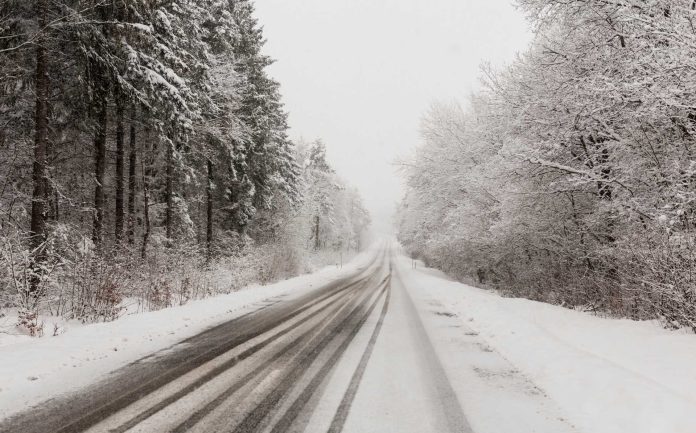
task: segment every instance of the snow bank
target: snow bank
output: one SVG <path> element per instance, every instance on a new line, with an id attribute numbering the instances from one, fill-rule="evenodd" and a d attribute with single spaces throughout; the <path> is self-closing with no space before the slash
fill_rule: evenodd
<path id="1" fill-rule="evenodd" d="M 312 274 L 308 274 L 267 286 L 250 287 L 233 293 L 191 302 L 185 305 L 152 312 L 130 315 L 113 322 L 78 326 L 56 337 L 48 336 L 40 338 L 4 333 L 0 333 L 0 419 L 59 394 L 75 390 L 94 382 L 104 375 L 135 360 L 165 348 L 216 325 L 239 316 L 257 307 L 267 299 L 282 296 L 297 296 L 366 266 L 375 253 L 375 247 L 360 254 L 342 268 L 330 266 Z"/>
<path id="2" fill-rule="evenodd" d="M 404 283 L 413 291 L 426 291 L 456 313 L 467 326 L 476 330 L 486 341 L 546 392 L 568 415 L 579 431 L 591 433 L 696 433 L 696 336 L 686 332 L 665 331 L 657 323 L 610 319 L 524 299 L 503 298 L 493 293 L 455 282 L 436 271 L 427 268 L 411 269 L 412 260 L 400 257 L 399 264 Z"/>

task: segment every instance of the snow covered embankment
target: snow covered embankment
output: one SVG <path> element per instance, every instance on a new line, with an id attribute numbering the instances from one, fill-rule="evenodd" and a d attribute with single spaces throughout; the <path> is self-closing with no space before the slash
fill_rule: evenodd
<path id="1" fill-rule="evenodd" d="M 412 292 L 426 292 L 452 310 L 467 327 L 475 329 L 487 342 L 548 394 L 564 411 L 579 431 L 588 433 L 696 433 L 696 335 L 664 330 L 656 323 L 601 318 L 585 313 L 524 299 L 503 298 L 493 293 L 452 281 L 437 271 L 425 268 L 411 269 L 411 259 L 401 258 L 400 269 L 405 283 Z"/>
<path id="2" fill-rule="evenodd" d="M 232 319 L 256 308 L 266 299 L 289 295 L 299 295 L 366 266 L 376 253 L 373 248 L 360 254 L 341 269 L 334 266 L 329 266 L 316 273 L 301 276 L 266 286 L 249 287 L 233 293 L 191 302 L 185 305 L 151 312 L 126 316 L 114 322 L 93 324 L 75 327 L 56 337 L 35 338 L 0 333 L 0 419 L 57 395 L 75 390 L 94 382 L 104 375 L 135 360 L 168 347 L 186 338 L 197 334 L 208 328 Z"/>

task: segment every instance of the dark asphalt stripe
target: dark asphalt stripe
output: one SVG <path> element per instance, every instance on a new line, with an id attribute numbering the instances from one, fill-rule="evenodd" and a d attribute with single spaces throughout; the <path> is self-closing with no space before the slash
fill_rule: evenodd
<path id="1" fill-rule="evenodd" d="M 340 404 L 329 428 L 328 433 L 340 433 L 343 429 L 346 420 L 360 384 L 383 324 L 388 308 L 391 292 L 391 277 L 389 283 L 389 289 L 378 321 L 366 348 L 356 369 L 352 377 L 348 388 Z"/>
<path id="2" fill-rule="evenodd" d="M 319 298 L 274 321 L 270 324 L 259 329 L 248 331 L 234 339 L 192 358 L 183 364 L 179 364 L 161 374 L 154 377 L 134 389 L 131 389 L 97 409 L 93 409 L 85 415 L 56 430 L 56 433 L 71 433 L 84 431 L 90 427 L 172 381 L 205 363 L 229 351 L 251 339 L 255 338 L 281 325 L 286 321 L 293 318 L 326 299 L 353 286 L 357 285 L 371 277 L 370 275 L 337 290 L 333 287 L 334 291 Z M 247 326 L 254 326 L 253 322 Z M 225 326 L 229 326 L 228 322 Z"/>
<path id="3" fill-rule="evenodd" d="M 303 342 L 310 339 L 325 325 L 322 320 L 287 345 L 272 357 L 254 370 L 243 377 L 232 386 L 219 395 L 205 406 L 194 413 L 182 423 L 173 429 L 170 433 L 181 433 L 186 432 L 202 419 L 222 404 L 236 392 L 281 358 L 294 350 L 298 350 Z M 348 304 L 337 305 L 327 313 L 327 317 L 330 317 L 337 313 Z M 349 297 L 354 297 L 360 289 L 357 288 L 346 295 Z"/>
<path id="4" fill-rule="evenodd" d="M 334 352 L 331 357 L 314 376 L 311 381 L 293 403 L 280 420 L 276 423 L 271 431 L 273 433 L 282 433 L 288 431 L 292 424 L 330 372 L 334 368 L 367 320 L 382 297 L 386 293 L 382 313 L 386 313 L 389 296 L 389 286 L 388 283 L 380 287 L 380 291 L 375 301 L 365 315 L 356 326 L 352 329 L 350 333 L 342 343 Z"/>
<path id="5" fill-rule="evenodd" d="M 360 314 L 364 311 L 366 306 L 374 295 L 374 291 L 365 297 L 350 313 L 350 314 L 318 338 L 319 341 L 311 347 L 307 349 L 299 356 L 300 360 L 296 364 L 285 376 L 281 383 L 257 405 L 243 420 L 234 430 L 235 433 L 249 433 L 255 431 L 259 425 L 273 409 L 277 407 L 278 402 L 291 388 L 297 381 L 304 372 L 306 368 L 329 344 L 333 340 L 344 331 L 346 326 L 354 321 L 358 318 L 357 324 L 353 327 L 352 332 L 356 333 L 366 318 L 360 318 Z M 374 308 L 379 299 L 379 295 L 372 303 L 368 310 L 368 315 Z"/>
<path id="6" fill-rule="evenodd" d="M 321 313 L 325 311 L 342 300 L 352 292 L 336 292 L 340 295 L 328 303 L 291 326 L 248 349 L 217 367 L 184 388 L 153 406 L 142 412 L 117 428 L 109 430 L 112 433 L 122 433 L 130 429 L 149 417 L 175 402 L 236 365 L 240 362 L 248 358 L 271 343 L 286 335 L 304 324 Z"/>

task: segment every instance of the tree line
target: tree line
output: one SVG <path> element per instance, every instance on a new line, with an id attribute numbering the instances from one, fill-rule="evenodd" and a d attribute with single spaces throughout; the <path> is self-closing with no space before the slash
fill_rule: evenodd
<path id="1" fill-rule="evenodd" d="M 696 2 L 689 0 L 624 1 L 620 0 L 518 0 L 518 7 L 528 16 L 535 35 L 530 47 L 508 66 L 498 70 L 484 65 L 481 88 L 464 108 L 456 104 L 436 104 L 422 120 L 423 143 L 404 168 L 409 188 L 399 211 L 399 236 L 408 251 L 457 276 L 530 298 L 633 318 L 661 318 L 667 326 L 696 328 L 696 301 L 694 231 L 696 204 L 696 104 L 694 84 L 696 80 Z"/>
<path id="2" fill-rule="evenodd" d="M 307 250 L 356 248 L 369 220 L 357 194 L 335 178 L 338 194 L 318 199 L 316 170 L 333 173 L 329 167 L 321 168 L 288 138 L 287 116 L 281 100 L 279 84 L 267 74 L 273 60 L 262 53 L 264 37 L 249 0 L 4 0 L 0 1 L 0 226 L 4 243 L 2 280 L 5 305 L 21 304 L 30 310 L 58 286 L 65 285 L 65 270 L 88 257 L 105 265 L 149 266 L 176 252 L 205 267 L 222 257 L 242 254 L 254 245 L 288 245 Z M 115 284 L 103 272 L 98 282 L 89 283 L 99 291 Z M 304 219 L 310 220 L 313 229 L 299 232 Z M 308 147 L 323 155 L 321 142 Z M 331 219 L 340 207 L 341 219 Z M 84 273 L 95 273 L 95 263 Z M 343 231 L 329 241 L 332 232 Z M 343 202 L 355 204 L 349 210 Z"/>

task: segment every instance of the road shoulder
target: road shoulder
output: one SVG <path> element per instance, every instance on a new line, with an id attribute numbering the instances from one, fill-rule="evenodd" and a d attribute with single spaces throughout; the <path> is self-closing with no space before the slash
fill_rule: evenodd
<path id="1" fill-rule="evenodd" d="M 477 433 L 515 431 L 564 431 L 539 427 L 529 430 L 520 429 L 511 421 L 524 422 L 524 414 L 543 419 L 563 418 L 578 431 L 610 433 L 652 433 L 656 432 L 693 433 L 696 417 L 696 340 L 692 333 L 663 330 L 658 323 L 608 318 L 525 299 L 503 298 L 495 293 L 458 283 L 419 263 L 416 269 L 412 269 L 412 260 L 402 257 L 399 262 L 412 295 L 419 299 L 435 342 L 443 360 L 461 396 L 467 415 Z M 476 382 L 481 384 L 486 393 L 472 388 Z"/>

